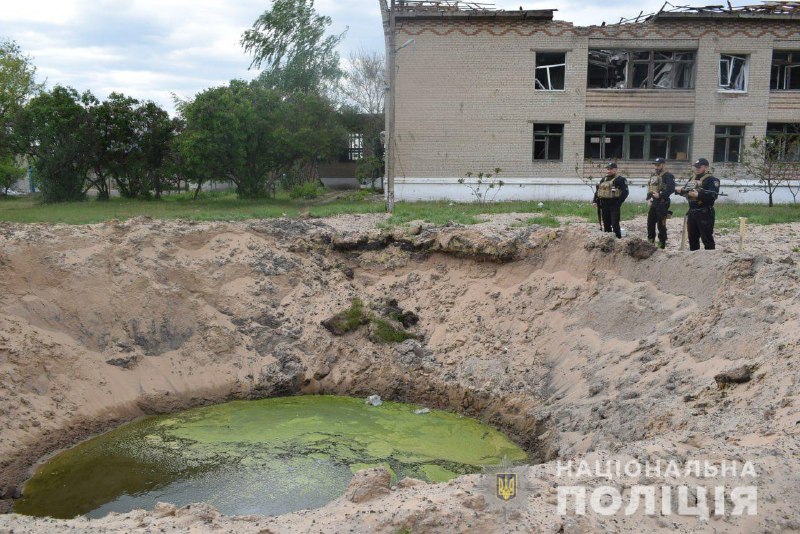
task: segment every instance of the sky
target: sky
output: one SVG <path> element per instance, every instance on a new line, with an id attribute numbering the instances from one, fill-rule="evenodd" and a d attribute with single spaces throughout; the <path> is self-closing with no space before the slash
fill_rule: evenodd
<path id="1" fill-rule="evenodd" d="M 172 113 L 174 109 L 173 94 L 182 99 L 189 99 L 206 88 L 222 85 L 233 79 L 253 79 L 258 72 L 248 69 L 251 58 L 245 54 L 239 43 L 241 35 L 273 2 L 266 0 L 0 0 L 0 40 L 13 39 L 32 59 L 37 68 L 37 78 L 50 88 L 57 84 L 71 86 L 80 91 L 89 90 L 103 100 L 114 90 L 141 100 L 153 100 Z M 378 0 L 317 0 L 314 5 L 319 13 L 331 17 L 330 33 L 346 32 L 339 51 L 342 58 L 359 49 L 383 51 L 382 25 Z M 660 10 L 663 1 L 575 0 L 525 3 L 497 0 L 494 5 L 498 9 L 558 9 L 555 18 L 583 25 L 616 22 L 622 17 L 635 17 L 642 9 L 645 14 Z"/>

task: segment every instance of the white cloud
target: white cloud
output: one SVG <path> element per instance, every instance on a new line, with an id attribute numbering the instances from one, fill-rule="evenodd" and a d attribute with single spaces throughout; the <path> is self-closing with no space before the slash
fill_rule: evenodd
<path id="1" fill-rule="evenodd" d="M 79 16 L 78 3 L 61 0 L 48 0 L 14 1 L 6 1 L 0 9 L 0 21 L 33 22 L 60 25 L 66 25 L 71 23 Z"/>
<path id="2" fill-rule="evenodd" d="M 33 58 L 42 80 L 46 77 L 50 86 L 57 84 L 71 85 L 80 91 L 90 90 L 102 99 L 113 90 L 141 99 L 153 99 L 169 110 L 173 110 L 172 91 L 186 98 L 208 87 L 215 86 L 235 78 L 252 78 L 257 74 L 247 69 L 251 61 L 239 44 L 240 36 L 272 2 L 262 0 L 239 0 L 232 2 L 213 0 L 4 0 L 0 13 L 0 38 L 13 38 Z M 343 58 L 355 49 L 383 50 L 382 22 L 377 0 L 316 0 L 317 11 L 332 18 L 331 32 L 338 34 L 349 28 L 339 51 Z M 642 10 L 646 13 L 658 11 L 662 4 L 661 0 L 602 2 L 598 0 L 554 2 L 529 2 L 522 5 L 526 9 L 543 9 L 558 8 L 554 18 L 584 25 L 616 22 L 621 17 L 634 17 Z M 519 1 L 496 0 L 497 9 L 519 10 Z"/>

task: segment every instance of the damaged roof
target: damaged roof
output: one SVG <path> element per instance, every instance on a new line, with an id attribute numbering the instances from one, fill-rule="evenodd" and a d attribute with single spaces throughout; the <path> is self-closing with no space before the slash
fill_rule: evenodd
<path id="1" fill-rule="evenodd" d="M 396 9 L 396 19 L 438 19 L 443 18 L 454 19 L 507 19 L 511 18 L 549 20 L 553 20 L 553 13 L 558 9 L 522 10 L 500 10 L 494 9 L 494 4 L 461 1 L 457 0 L 397 0 L 395 5 Z"/>
<path id="2" fill-rule="evenodd" d="M 727 0 L 725 5 L 690 6 L 686 5 L 676 5 L 666 1 L 658 12 L 646 14 L 642 10 L 637 16 L 630 18 L 622 18 L 614 24 L 625 24 L 651 22 L 662 20 L 687 19 L 778 19 L 782 20 L 800 18 L 800 0 L 769 0 L 756 5 L 734 6 Z M 444 18 L 469 20 L 480 19 L 517 19 L 552 20 L 557 9 L 520 10 L 496 10 L 493 4 L 454 0 L 396 0 L 396 19 L 440 19 Z"/>

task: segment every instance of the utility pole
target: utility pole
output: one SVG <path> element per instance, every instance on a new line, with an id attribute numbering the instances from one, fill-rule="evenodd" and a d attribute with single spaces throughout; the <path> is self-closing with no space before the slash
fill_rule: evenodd
<path id="1" fill-rule="evenodd" d="M 386 122 L 386 173 L 387 177 L 386 208 L 388 213 L 393 213 L 395 198 L 395 113 L 396 101 L 395 97 L 396 89 L 396 56 L 397 52 L 396 41 L 396 0 L 391 0 L 391 5 L 389 11 L 389 29 L 387 41 L 387 64 L 388 76 Z"/>

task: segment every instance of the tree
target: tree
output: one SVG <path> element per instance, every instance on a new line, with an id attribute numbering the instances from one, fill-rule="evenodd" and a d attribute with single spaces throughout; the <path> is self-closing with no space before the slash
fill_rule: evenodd
<path id="1" fill-rule="evenodd" d="M 36 180 L 46 202 L 80 200 L 85 197 L 87 172 L 91 167 L 91 151 L 87 151 L 87 147 L 92 145 L 93 125 L 87 109 L 96 99 L 88 92 L 81 95 L 71 87 L 55 86 L 50 92 L 43 92 L 31 100 L 15 122 L 15 135 L 24 141 L 28 155 L 34 163 Z"/>
<path id="2" fill-rule="evenodd" d="M 40 92 L 43 84 L 37 84 L 35 80 L 36 69 L 32 62 L 31 58 L 23 54 L 19 46 L 12 40 L 0 41 L 0 156 L 7 155 L 13 151 L 11 145 L 13 141 L 10 136 L 11 122 L 14 116 L 21 110 L 28 99 Z"/>
<path id="3" fill-rule="evenodd" d="M 92 173 L 87 179 L 98 192 L 98 200 L 109 199 L 109 180 L 113 179 L 122 197 L 129 198 L 149 198 L 153 191 L 158 199 L 166 186 L 163 174 L 163 167 L 176 126 L 166 112 L 153 102 L 142 102 L 119 93 L 113 93 L 101 104 L 94 100 L 89 107 L 93 128 L 90 144 Z"/>
<path id="4" fill-rule="evenodd" d="M 384 125 L 384 108 L 386 87 L 385 58 L 382 53 L 368 51 L 363 48 L 349 54 L 343 87 L 343 92 L 352 107 L 351 130 L 362 134 L 363 155 L 356 163 L 356 175 L 363 182 L 372 182 L 378 176 L 383 165 L 383 154 L 380 135 Z"/>
<path id="5" fill-rule="evenodd" d="M 754 185 L 740 185 L 739 190 L 744 192 L 752 190 L 762 191 L 768 195 L 768 206 L 773 207 L 773 196 L 779 187 L 788 187 L 795 201 L 800 189 L 800 136 L 793 134 L 773 134 L 763 137 L 754 137 L 742 152 L 739 165 L 734 178 L 738 185 L 744 179 L 756 180 Z"/>
<path id="6" fill-rule="evenodd" d="M 25 169 L 19 167 L 13 156 L 2 156 L 0 159 L 0 196 L 7 194 L 9 189 L 19 180 L 25 176 Z"/>
<path id="7" fill-rule="evenodd" d="M 138 146 L 140 151 L 139 164 L 138 168 L 143 178 L 143 183 L 147 184 L 147 190 L 153 190 L 156 198 L 161 198 L 162 193 L 167 185 L 165 173 L 173 139 L 178 126 L 177 121 L 170 119 L 168 113 L 152 101 L 147 101 L 137 109 L 139 132 Z"/>
<path id="8" fill-rule="evenodd" d="M 90 149 L 91 154 L 90 159 L 93 173 L 88 179 L 98 192 L 98 200 L 108 200 L 110 196 L 109 180 L 114 179 L 122 196 L 129 197 L 137 196 L 127 186 L 127 176 L 131 173 L 133 154 L 136 146 L 134 118 L 134 107 L 139 101 L 114 91 L 102 104 L 95 100 L 89 108 L 89 112 L 92 123 L 92 131 Z"/>
<path id="9" fill-rule="evenodd" d="M 324 36 L 331 21 L 330 17 L 318 15 L 314 8 L 314 0 L 275 0 L 271 9 L 264 12 L 255 22 L 252 28 L 244 32 L 240 42 L 246 52 L 252 54 L 251 68 L 264 68 L 261 78 L 263 83 L 272 88 L 285 92 L 299 91 L 326 94 L 337 84 L 342 74 L 336 49 L 345 34 Z"/>
<path id="10" fill-rule="evenodd" d="M 343 92 L 360 113 L 372 115 L 382 115 L 384 111 L 385 94 L 386 90 L 385 57 L 382 53 L 366 50 L 362 48 L 349 54 L 347 62 Z"/>
<path id="11" fill-rule="evenodd" d="M 284 174 L 306 172 L 319 161 L 334 155 L 344 138 L 344 131 L 337 122 L 337 116 L 327 99 L 314 94 L 297 93 L 288 96 L 257 82 L 232 81 L 230 85 L 209 89 L 197 95 L 194 100 L 180 105 L 179 110 L 186 125 L 177 143 L 189 176 L 230 180 L 236 185 L 238 195 L 243 198 L 266 197 L 274 192 L 278 179 Z"/>

